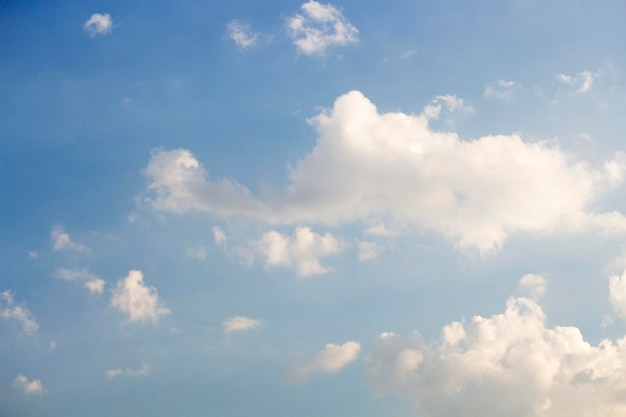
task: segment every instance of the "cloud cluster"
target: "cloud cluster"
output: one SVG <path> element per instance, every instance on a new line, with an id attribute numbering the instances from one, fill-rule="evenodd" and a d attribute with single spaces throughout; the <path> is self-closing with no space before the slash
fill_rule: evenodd
<path id="1" fill-rule="evenodd" d="M 524 141 L 519 135 L 486 136 L 471 140 L 462 140 L 456 133 L 433 130 L 428 123 L 438 118 L 443 110 L 472 109 L 455 96 L 439 96 L 418 115 L 397 112 L 380 114 L 372 103 L 358 91 L 353 91 L 338 98 L 332 108 L 309 120 L 319 134 L 315 148 L 288 171 L 289 183 L 285 190 L 268 191 L 256 199 L 245 186 L 228 179 L 213 182 L 189 150 L 155 151 L 145 171 L 150 195 L 144 200 L 158 210 L 177 212 L 199 210 L 226 217 L 241 216 L 259 219 L 271 223 L 320 223 L 330 225 L 360 222 L 369 228 L 385 221 L 406 232 L 416 227 L 436 231 L 463 250 L 476 250 L 484 255 L 498 250 L 510 234 L 520 232 L 542 234 L 558 232 L 577 233 L 591 231 L 598 233 L 623 233 L 626 229 L 626 218 L 619 212 L 599 212 L 592 208 L 599 198 L 622 182 L 626 159 L 621 153 L 598 169 L 548 143 Z M 273 233 L 266 239 L 277 244 L 285 240 Z M 285 262 L 278 256 L 274 264 Z"/>
<path id="2" fill-rule="evenodd" d="M 483 93 L 485 98 L 497 100 L 507 102 L 513 101 L 515 97 L 522 89 L 521 85 L 513 81 L 498 80 L 497 82 L 491 83 L 486 86 Z"/>
<path id="3" fill-rule="evenodd" d="M 112 20 L 110 15 L 106 14 L 94 13 L 90 17 L 83 25 L 84 30 L 88 32 L 92 37 L 98 35 L 105 35 L 110 33 L 112 29 Z"/>
<path id="4" fill-rule="evenodd" d="M 7 289 L 0 294 L 0 317 L 6 320 L 14 320 L 20 323 L 24 332 L 29 335 L 33 334 L 38 330 L 39 326 L 32 314 L 26 307 L 15 305 L 13 296 Z"/>
<path id="5" fill-rule="evenodd" d="M 88 289 L 92 293 L 102 293 L 105 285 L 105 281 L 101 279 L 87 269 L 74 269 L 58 268 L 53 275 L 57 278 L 68 281 L 84 281 L 84 287 Z"/>
<path id="6" fill-rule="evenodd" d="M 239 331 L 243 331 L 253 329 L 259 327 L 262 321 L 243 316 L 235 316 L 227 319 L 223 321 L 224 330 L 227 332 Z"/>
<path id="7" fill-rule="evenodd" d="M 105 371 L 105 375 L 109 378 L 114 378 L 119 376 L 136 377 L 144 376 L 148 376 L 153 366 L 148 363 L 142 363 L 141 368 L 135 370 L 130 368 L 124 369 L 119 368 L 115 369 L 107 370 Z"/>
<path id="8" fill-rule="evenodd" d="M 155 324 L 164 316 L 170 314 L 170 310 L 163 306 L 158 297 L 157 290 L 144 284 L 142 271 L 137 270 L 131 270 L 127 277 L 119 281 L 113 291 L 111 305 L 123 312 L 128 314 L 128 322 L 151 322 Z"/>
<path id="9" fill-rule="evenodd" d="M 523 297 L 511 298 L 507 301 L 504 313 L 487 317 L 475 316 L 469 323 L 454 322 L 444 327 L 440 341 L 431 344 L 425 343 L 417 333 L 408 338 L 390 333 L 382 333 L 377 339 L 368 363 L 368 380 L 380 393 L 393 393 L 408 398 L 426 416 L 439 417 L 468 416 L 550 417 L 589 416 L 617 417 L 626 415 L 626 372 L 626 337 L 614 341 L 604 340 L 594 347 L 585 341 L 579 329 L 574 327 L 547 327 L 544 312 L 535 301 Z"/>
<path id="10" fill-rule="evenodd" d="M 72 241 L 69 234 L 58 228 L 51 229 L 50 235 L 52 242 L 53 250 L 57 251 L 68 250 L 75 250 L 81 252 L 89 252 L 90 250 L 88 247 L 82 244 Z"/>
<path id="11" fill-rule="evenodd" d="M 327 373 L 333 373 L 337 372 L 355 360 L 356 360 L 361 349 L 361 345 L 355 341 L 349 341 L 341 345 L 335 344 L 326 344 L 325 348 L 319 352 L 316 358 L 308 364 L 297 370 L 292 377 L 294 381 L 307 378 L 312 372 L 319 371 Z"/>
<path id="12" fill-rule="evenodd" d="M 293 16 L 288 18 L 287 23 L 288 34 L 292 39 L 298 51 L 307 55 L 323 54 L 327 48 L 334 46 L 343 46 L 358 43 L 358 31 L 343 15 L 337 8 L 330 4 L 323 5 L 314 0 L 310 0 L 301 6 L 302 14 L 298 13 Z"/>
<path id="13" fill-rule="evenodd" d="M 18 389 L 20 389 L 26 394 L 43 394 L 44 390 L 41 380 L 27 380 L 29 379 L 20 373 L 13 381 L 13 386 Z"/>

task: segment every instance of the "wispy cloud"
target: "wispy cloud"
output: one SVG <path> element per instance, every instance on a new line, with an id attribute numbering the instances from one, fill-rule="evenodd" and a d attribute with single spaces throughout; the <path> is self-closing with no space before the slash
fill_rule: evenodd
<path id="1" fill-rule="evenodd" d="M 300 368 L 292 375 L 292 379 L 296 381 L 309 377 L 312 372 L 319 371 L 326 373 L 336 373 L 352 362 L 356 360 L 361 349 L 360 343 L 352 340 L 341 345 L 335 344 L 326 344 L 325 348 L 319 352 L 316 358 L 306 365 Z"/>
<path id="2" fill-rule="evenodd" d="M 89 248 L 83 244 L 74 242 L 70 237 L 68 233 L 59 228 L 53 228 L 50 234 L 53 250 L 57 251 L 68 250 L 74 250 L 82 252 L 90 252 Z"/>
<path id="3" fill-rule="evenodd" d="M 14 320 L 20 323 L 24 332 L 29 335 L 33 334 L 38 330 L 39 326 L 31 312 L 26 307 L 15 305 L 13 295 L 7 290 L 0 294 L 0 317 L 6 320 Z"/>
<path id="4" fill-rule="evenodd" d="M 235 316 L 224 320 L 223 325 L 226 332 L 243 331 L 253 329 L 259 327 L 262 321 L 243 316 Z"/>
<path id="5" fill-rule="evenodd" d="M 88 32 L 92 37 L 98 35 L 105 35 L 110 33 L 113 26 L 111 17 L 108 13 L 103 14 L 97 13 L 93 13 L 90 17 L 83 25 L 84 30 Z"/>
<path id="6" fill-rule="evenodd" d="M 152 369 L 152 365 L 148 363 L 142 363 L 142 366 L 138 369 L 127 368 L 125 369 L 118 368 L 118 369 L 105 370 L 105 375 L 109 378 L 113 378 L 121 376 L 132 377 L 141 377 L 149 375 Z"/>
<path id="7" fill-rule="evenodd" d="M 244 49 L 250 49 L 264 39 L 268 40 L 272 38 L 265 34 L 253 30 L 249 24 L 234 19 L 227 24 L 227 33 L 229 38 L 234 41 L 236 45 Z"/>
<path id="8" fill-rule="evenodd" d="M 87 269 L 74 269 L 58 268 L 54 274 L 55 277 L 66 281 L 84 281 L 84 287 L 88 289 L 93 293 L 102 293 L 106 282 L 98 277 Z"/>

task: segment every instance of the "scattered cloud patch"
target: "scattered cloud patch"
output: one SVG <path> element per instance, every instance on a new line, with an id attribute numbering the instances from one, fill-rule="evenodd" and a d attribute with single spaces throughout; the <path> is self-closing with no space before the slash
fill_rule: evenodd
<path id="1" fill-rule="evenodd" d="M 511 233 L 524 232 L 540 234 L 593 232 L 601 234 L 626 233 L 626 218 L 618 211 L 600 212 L 593 208 L 597 199 L 621 184 L 626 163 L 625 155 L 619 154 L 598 168 L 546 142 L 525 141 L 520 135 L 491 135 L 464 141 L 456 133 L 435 130 L 428 125 L 445 110 L 471 110 L 470 106 L 454 96 L 438 96 L 420 114 L 388 113 L 380 114 L 372 103 L 357 90 L 338 97 L 332 109 L 325 110 L 308 121 L 319 132 L 315 148 L 288 170 L 289 185 L 283 190 L 270 190 L 257 199 L 242 185 L 230 180 L 211 181 L 206 172 L 189 150 L 155 151 L 145 171 L 148 181 L 148 195 L 144 200 L 156 210 L 181 213 L 192 209 L 226 217 L 242 216 L 276 224 L 319 223 L 331 226 L 359 222 L 372 232 L 385 218 L 404 234 L 420 227 L 438 232 L 461 250 L 477 251 L 484 256 L 497 252 Z M 263 237 L 269 265 L 292 265 L 294 261 L 281 247 L 289 247 L 289 241 L 279 233 L 271 232 Z"/>
<path id="2" fill-rule="evenodd" d="M 138 270 L 130 270 L 128 276 L 118 282 L 112 293 L 111 306 L 116 308 L 123 312 L 128 314 L 128 322 L 151 322 L 155 325 L 162 317 L 170 314 L 170 310 L 164 306 L 162 304 L 158 297 L 157 290 L 153 287 L 149 287 L 144 284 L 142 272 Z"/>
<path id="3" fill-rule="evenodd" d="M 325 274 L 331 270 L 320 264 L 320 258 L 339 253 L 343 250 L 344 245 L 330 233 L 321 235 L 314 232 L 308 227 L 297 227 L 293 236 L 284 235 L 276 231 L 272 231 L 265 233 L 255 246 L 256 252 L 265 258 L 266 266 L 271 267 L 281 266 L 293 269 L 301 276 L 305 277 L 310 275 Z"/>
<path id="4" fill-rule="evenodd" d="M 530 299 L 537 300 L 542 298 L 545 294 L 547 287 L 546 279 L 542 275 L 536 274 L 525 274 L 520 280 L 518 286 L 523 293 L 527 294 Z"/>
<path id="5" fill-rule="evenodd" d="M 58 268 L 53 275 L 57 278 L 68 281 L 84 281 L 84 287 L 88 289 L 92 293 L 97 293 L 102 294 L 106 282 L 98 277 L 87 269 L 74 269 Z"/>
<path id="6" fill-rule="evenodd" d="M 88 252 L 91 250 L 89 248 L 82 244 L 72 241 L 69 234 L 58 228 L 54 228 L 50 233 L 50 238 L 51 236 L 53 250 L 57 251 L 68 250 L 74 250 L 82 252 Z"/>
<path id="7" fill-rule="evenodd" d="M 370 260 L 377 258 L 379 249 L 377 244 L 375 242 L 361 241 L 358 244 L 359 253 L 358 256 L 359 261 L 363 261 Z"/>
<path id="8" fill-rule="evenodd" d="M 20 373 L 13 381 L 13 386 L 18 389 L 22 390 L 24 394 L 33 394 L 35 395 L 44 393 L 44 389 L 41 380 L 27 380 L 29 379 Z"/>
<path id="9" fill-rule="evenodd" d="M 527 417 L 564 417 L 573 415 L 618 417 L 626 413 L 626 398 L 622 395 L 626 387 L 626 337 L 614 341 L 605 339 L 595 346 L 585 341 L 579 329 L 575 327 L 546 327 L 546 315 L 535 301 L 524 297 L 512 297 L 507 301 L 505 312 L 488 317 L 474 316 L 469 323 L 454 322 L 444 327 L 440 340 L 434 343 L 425 343 L 417 332 L 407 338 L 391 333 L 381 334 L 376 341 L 368 363 L 367 379 L 379 393 L 391 393 L 407 398 L 426 416 L 449 417 L 462 415 L 469 417 L 496 416 Z"/>
<path id="10" fill-rule="evenodd" d="M 234 41 L 237 46 L 244 49 L 249 49 L 255 45 L 263 38 L 267 38 L 267 36 L 253 30 L 249 24 L 241 22 L 237 20 L 233 20 L 227 24 L 227 33 L 229 38 Z"/>
<path id="11" fill-rule="evenodd" d="M 122 369 L 120 368 L 116 369 L 106 370 L 105 374 L 107 378 L 113 378 L 121 376 L 132 377 L 140 377 L 149 375 L 152 369 L 152 365 L 148 363 L 142 363 L 141 368 L 137 369 L 130 369 L 132 368 Z"/>
<path id="12" fill-rule="evenodd" d="M 595 81 L 601 76 L 602 72 L 601 70 L 596 72 L 586 70 L 574 75 L 568 75 L 561 73 L 557 74 L 556 77 L 557 81 L 570 87 L 570 93 L 577 94 L 582 94 L 590 92 L 592 89 Z"/>
<path id="13" fill-rule="evenodd" d="M 513 101 L 518 93 L 522 90 L 522 86 L 519 84 L 513 81 L 498 80 L 497 82 L 491 83 L 486 86 L 483 93 L 485 98 L 507 102 Z"/>
<path id="14" fill-rule="evenodd" d="M 50 342 L 49 349 L 51 350 L 55 350 L 57 345 L 57 342 L 53 340 L 53 341 Z"/>
<path id="15" fill-rule="evenodd" d="M 215 243 L 218 246 L 220 246 L 226 242 L 227 238 L 227 237 L 223 231 L 218 226 L 214 226 L 212 229 Z"/>
<path id="16" fill-rule="evenodd" d="M 341 345 L 335 344 L 326 344 L 325 348 L 319 352 L 317 356 L 313 361 L 297 370 L 293 376 L 293 380 L 301 380 L 309 377 L 312 372 L 319 371 L 326 373 L 336 373 L 357 359 L 359 353 L 361 349 L 360 343 L 352 340 Z"/>
<path id="17" fill-rule="evenodd" d="M 314 0 L 311 0 L 301 6 L 302 14 L 298 13 L 287 19 L 287 28 L 289 36 L 291 37 L 298 51 L 307 55 L 319 55 L 324 53 L 329 47 L 350 45 L 358 42 L 358 30 L 343 15 L 337 8 L 330 4 L 323 4 L 319 3 Z"/>
<path id="18" fill-rule="evenodd" d="M 609 278 L 609 301 L 615 312 L 621 319 L 626 320 L 626 268 L 621 275 L 614 275 Z"/>
<path id="19" fill-rule="evenodd" d="M 197 246 L 199 247 L 188 248 L 185 254 L 187 257 L 199 260 L 206 260 L 206 251 L 204 247 L 202 246 Z"/>
<path id="20" fill-rule="evenodd" d="M 0 317 L 6 320 L 16 321 L 21 325 L 24 332 L 29 335 L 33 335 L 38 330 L 39 326 L 31 312 L 26 307 L 15 305 L 14 298 L 10 291 L 6 290 L 0 293 Z"/>
<path id="21" fill-rule="evenodd" d="M 32 259 L 36 259 L 39 258 L 39 253 L 37 251 L 33 250 L 28 252 L 28 257 Z"/>
<path id="22" fill-rule="evenodd" d="M 113 26 L 111 17 L 108 13 L 103 14 L 97 13 L 93 13 L 90 17 L 83 25 L 84 30 L 88 32 L 92 37 L 98 35 L 105 35 L 110 33 Z"/>
<path id="23" fill-rule="evenodd" d="M 235 316 L 224 320 L 223 325 L 225 331 L 228 332 L 239 331 L 243 331 L 253 329 L 258 327 L 262 324 L 260 320 L 252 319 L 248 317 L 242 316 Z"/>

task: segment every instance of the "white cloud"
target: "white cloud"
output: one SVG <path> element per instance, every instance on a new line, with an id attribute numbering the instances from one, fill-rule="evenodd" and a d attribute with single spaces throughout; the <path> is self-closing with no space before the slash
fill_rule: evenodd
<path id="1" fill-rule="evenodd" d="M 320 263 L 320 258 L 339 253 L 343 248 L 343 244 L 335 238 L 332 234 L 328 233 L 321 235 L 311 231 L 310 227 L 297 227 L 292 238 L 275 231 L 265 233 L 255 246 L 256 252 L 265 257 L 266 265 L 271 267 L 280 266 L 294 269 L 301 276 L 307 276 L 326 273 L 331 271 Z"/>
<path id="2" fill-rule="evenodd" d="M 141 368 L 137 369 L 128 368 L 124 370 L 119 368 L 117 369 L 105 370 L 105 375 L 109 378 L 114 378 L 120 376 L 135 377 L 148 376 L 152 368 L 152 365 L 148 363 L 142 363 Z"/>
<path id="3" fill-rule="evenodd" d="M 142 272 L 138 270 L 131 270 L 127 277 L 119 281 L 113 291 L 113 295 L 111 301 L 111 305 L 128 314 L 128 322 L 134 322 L 136 321 L 157 323 L 161 317 L 170 314 L 170 310 L 164 306 L 159 300 L 156 288 L 144 286 L 143 276 Z"/>
<path id="4" fill-rule="evenodd" d="M 298 13 L 287 19 L 287 27 L 288 33 L 299 51 L 307 55 L 323 54 L 328 47 L 354 44 L 358 42 L 358 31 L 343 15 L 338 9 L 330 4 L 325 5 L 317 2 L 315 0 L 311 0 L 301 6 L 302 14 Z"/>
<path id="5" fill-rule="evenodd" d="M 53 340 L 51 341 L 49 346 L 50 350 L 52 350 L 56 349 L 57 343 L 57 342 Z"/>
<path id="6" fill-rule="evenodd" d="M 243 331 L 248 330 L 259 327 L 261 324 L 261 320 L 252 319 L 248 317 L 242 316 L 235 316 L 224 320 L 223 325 L 226 332 L 239 331 Z"/>
<path id="7" fill-rule="evenodd" d="M 604 339 L 596 347 L 585 341 L 577 327 L 546 327 L 546 317 L 540 306 L 533 300 L 521 297 L 512 297 L 507 301 L 505 312 L 488 317 L 474 316 L 469 323 L 454 322 L 444 327 L 440 341 L 426 344 L 416 332 L 408 339 L 392 333 L 381 334 L 376 341 L 368 363 L 367 379 L 379 393 L 392 393 L 407 398 L 426 416 L 447 417 L 463 416 L 468 417 L 498 416 L 517 417 L 550 417 L 593 416 L 616 417 L 626 415 L 626 398 L 623 394 L 626 388 L 626 337 L 613 341 Z"/>
<path id="8" fill-rule="evenodd" d="M 197 246 L 199 247 L 188 248 L 185 254 L 187 257 L 196 259 L 201 260 L 205 260 L 206 258 L 206 252 L 204 247 L 202 246 Z"/>
<path id="9" fill-rule="evenodd" d="M 601 196 L 621 183 L 626 159 L 621 153 L 599 169 L 547 142 L 527 142 L 517 135 L 486 136 L 471 140 L 462 140 L 456 133 L 435 131 L 428 124 L 445 109 L 470 109 L 463 101 L 453 96 L 440 96 L 426 106 L 421 114 L 388 113 L 380 114 L 372 103 L 357 90 L 337 98 L 333 108 L 309 120 L 318 133 L 318 140 L 313 150 L 288 170 L 289 185 L 283 190 L 269 190 L 257 199 L 243 186 L 231 180 L 210 181 L 204 169 L 188 150 L 155 151 L 146 170 L 150 195 L 144 200 L 156 209 L 181 213 L 190 210 L 204 211 L 226 217 L 245 216 L 273 223 L 319 223 L 330 225 L 361 222 L 369 229 L 385 219 L 406 233 L 417 227 L 436 231 L 463 250 L 477 250 L 484 255 L 498 250 L 510 234 L 524 232 L 540 234 L 593 232 L 605 234 L 626 232 L 626 218 L 619 212 L 599 212 L 593 206 Z M 276 233 L 267 236 L 277 250 L 284 239 Z M 272 264 L 287 263 L 278 256 Z"/>
<path id="10" fill-rule="evenodd" d="M 14 320 L 20 323 L 24 332 L 29 335 L 33 334 L 37 331 L 39 326 L 32 314 L 26 307 L 15 305 L 13 295 L 7 290 L 6 290 L 0 294 L 0 317 L 6 320 Z"/>
<path id="11" fill-rule="evenodd" d="M 227 32 L 230 39 L 234 41 L 236 45 L 244 49 L 250 48 L 259 42 L 263 37 L 267 38 L 267 36 L 253 30 L 249 24 L 245 23 L 235 20 L 233 20 L 227 24 Z"/>
<path id="12" fill-rule="evenodd" d="M 72 241 L 68 233 L 65 232 L 58 228 L 54 228 L 50 233 L 50 236 L 52 240 L 53 248 L 55 251 L 68 250 L 76 250 L 82 252 L 88 252 L 91 250 L 83 244 L 77 243 Z"/>
<path id="13" fill-rule="evenodd" d="M 358 244 L 359 252 L 358 257 L 359 261 L 363 261 L 375 259 L 378 255 L 378 246 L 375 242 L 361 241 Z"/>
<path id="14" fill-rule="evenodd" d="M 29 258 L 33 259 L 37 259 L 39 257 L 39 253 L 35 250 L 31 250 L 33 251 L 29 251 L 28 254 Z"/>
<path id="15" fill-rule="evenodd" d="M 13 386 L 18 389 L 20 389 L 26 394 L 41 394 L 45 391 L 42 385 L 41 380 L 27 380 L 29 379 L 20 373 L 13 381 Z"/>
<path id="16" fill-rule="evenodd" d="M 105 35 L 110 33 L 112 29 L 112 20 L 110 15 L 105 13 L 105 14 L 94 13 L 83 25 L 84 30 L 88 32 L 92 36 L 101 35 Z"/>
<path id="17" fill-rule="evenodd" d="M 341 345 L 335 344 L 326 344 L 325 348 L 319 352 L 317 356 L 313 361 L 297 370 L 293 376 L 293 380 L 299 380 L 307 378 L 312 372 L 317 371 L 328 373 L 333 373 L 337 372 L 355 360 L 356 360 L 361 349 L 360 343 L 354 341 L 350 341 Z"/>
<path id="18" fill-rule="evenodd" d="M 106 282 L 98 277 L 87 269 L 72 269 L 58 268 L 55 272 L 54 277 L 68 281 L 74 281 L 79 280 L 84 282 L 84 287 L 90 290 L 91 293 L 102 293 Z"/>
<path id="19" fill-rule="evenodd" d="M 500 81 L 488 84 L 484 90 L 484 97 L 488 99 L 492 99 L 497 100 L 508 102 L 513 101 L 515 97 L 522 89 L 521 85 L 513 81 L 498 80 Z"/>
<path id="20" fill-rule="evenodd" d="M 526 274 L 520 279 L 518 287 L 523 292 L 527 294 L 530 299 L 536 300 L 540 299 L 545 294 L 547 286 L 546 279 L 542 275 L 536 274 Z"/>
<path id="21" fill-rule="evenodd" d="M 575 75 L 569 75 L 561 73 L 556 75 L 556 79 L 560 82 L 570 87 L 570 92 L 573 94 L 582 94 L 590 92 L 597 80 L 611 72 L 611 66 L 594 71 L 585 70 Z"/>
<path id="22" fill-rule="evenodd" d="M 212 229 L 215 243 L 217 246 L 221 246 L 227 239 L 227 237 L 223 231 L 217 226 L 214 226 Z"/>
<path id="23" fill-rule="evenodd" d="M 616 313 L 621 319 L 626 320 L 626 270 L 620 275 L 614 275 L 609 278 L 609 301 L 611 305 Z"/>

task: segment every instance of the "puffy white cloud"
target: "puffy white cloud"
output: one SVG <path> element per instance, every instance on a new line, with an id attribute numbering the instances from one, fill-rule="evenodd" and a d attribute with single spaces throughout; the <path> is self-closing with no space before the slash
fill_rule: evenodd
<path id="1" fill-rule="evenodd" d="M 41 380 L 27 380 L 29 379 L 20 373 L 13 381 L 13 386 L 18 389 L 20 389 L 26 394 L 43 394 L 44 390 Z"/>
<path id="2" fill-rule="evenodd" d="M 119 281 L 113 290 L 113 294 L 110 305 L 129 315 L 128 322 L 134 322 L 136 321 L 157 323 L 161 317 L 170 314 L 170 310 L 161 304 L 158 297 L 157 290 L 153 287 L 149 287 L 144 284 L 142 271 L 137 270 L 131 270 L 127 277 Z"/>
<path id="3" fill-rule="evenodd" d="M 384 219 L 406 232 L 415 227 L 437 231 L 460 248 L 487 254 L 498 250 L 510 234 L 520 231 L 541 234 L 560 232 L 575 233 L 591 231 L 599 233 L 622 233 L 626 231 L 626 218 L 619 212 L 599 212 L 592 208 L 599 197 L 621 183 L 626 159 L 621 153 L 598 169 L 546 142 L 527 142 L 517 135 L 486 136 L 471 140 L 462 140 L 456 133 L 435 131 L 428 124 L 445 109 L 470 109 L 463 101 L 453 96 L 440 96 L 426 106 L 421 114 L 388 113 L 380 114 L 372 103 L 357 90 L 337 98 L 333 108 L 309 120 L 318 133 L 316 147 L 289 170 L 289 183 L 285 190 L 270 191 L 256 199 L 244 186 L 230 180 L 210 181 L 204 169 L 188 150 L 155 151 L 146 170 L 150 195 L 145 200 L 156 209 L 177 212 L 200 210 L 223 216 L 246 216 L 274 223 L 320 223 L 331 225 L 360 222 L 369 227 L 379 224 Z M 267 239 L 274 242 L 277 253 L 283 239 L 277 234 L 270 234 Z M 275 257 L 274 265 L 284 262 L 285 257 Z"/>
<path id="4" fill-rule="evenodd" d="M 619 317 L 626 320 L 626 270 L 620 275 L 614 275 L 609 278 L 609 301 L 614 310 Z"/>
<path id="5" fill-rule="evenodd" d="M 106 13 L 105 14 L 95 13 L 90 16 L 90 17 L 83 25 L 84 30 L 88 32 L 92 36 L 101 35 L 105 35 L 110 33 L 112 29 L 112 20 L 110 15 Z"/>
<path id="6" fill-rule="evenodd" d="M 323 54 L 328 47 L 354 44 L 358 42 L 358 31 L 343 15 L 337 8 L 330 4 L 325 5 L 311 0 L 301 6 L 302 14 L 298 13 L 287 19 L 287 27 L 288 33 L 299 51 L 307 55 Z"/>
<path id="7" fill-rule="evenodd" d="M 244 49 L 250 48 L 260 41 L 260 39 L 267 36 L 253 30 L 249 24 L 245 23 L 235 20 L 233 20 L 227 24 L 227 29 L 228 37 L 236 43 L 236 45 Z"/>
<path id="8" fill-rule="evenodd" d="M 84 287 L 90 290 L 91 293 L 102 293 L 106 282 L 98 277 L 87 269 L 72 269 L 58 268 L 55 272 L 54 277 L 68 281 L 75 281 L 77 280 L 84 281 Z"/>
<path id="9" fill-rule="evenodd" d="M 492 99 L 497 100 L 508 102 L 513 101 L 515 97 L 522 89 L 521 85 L 513 81 L 498 80 L 497 82 L 491 83 L 486 86 L 484 90 L 484 97 L 488 99 Z"/>
<path id="10" fill-rule="evenodd" d="M 152 368 L 152 365 L 148 363 L 142 363 L 141 368 L 137 369 L 128 368 L 124 370 L 119 368 L 117 369 L 105 370 L 105 375 L 109 378 L 114 378 L 120 376 L 135 377 L 148 376 Z"/>
<path id="11" fill-rule="evenodd" d="M 359 253 L 358 256 L 359 261 L 363 261 L 375 259 L 378 255 L 378 246 L 375 242 L 361 241 L 358 244 Z"/>
<path id="12" fill-rule="evenodd" d="M 325 348 L 319 352 L 317 356 L 313 361 L 297 370 L 293 376 L 293 380 L 300 380 L 308 377 L 312 372 L 317 371 L 328 373 L 333 373 L 337 372 L 355 360 L 356 360 L 361 349 L 360 343 L 353 341 L 349 341 L 341 345 L 335 344 L 326 344 Z"/>
<path id="13" fill-rule="evenodd" d="M 88 252 L 91 250 L 83 244 L 77 243 L 72 241 L 68 233 L 65 232 L 58 228 L 55 228 L 50 232 L 50 236 L 52 240 L 53 248 L 55 251 L 68 250 L 76 250 L 82 252 Z"/>
<path id="14" fill-rule="evenodd" d="M 546 279 L 542 275 L 536 274 L 525 274 L 520 280 L 518 286 L 520 290 L 528 295 L 530 299 L 537 300 L 545 294 L 547 286 Z"/>
<path id="15" fill-rule="evenodd" d="M 227 240 L 227 236 L 225 234 L 218 226 L 214 226 L 212 229 L 215 243 L 217 246 L 221 246 Z"/>
<path id="16" fill-rule="evenodd" d="M 280 266 L 294 269 L 301 276 L 307 276 L 328 273 L 329 269 L 320 264 L 320 258 L 342 252 L 343 244 L 335 238 L 332 234 L 328 233 L 321 235 L 311 231 L 310 227 L 297 227 L 293 236 L 287 236 L 275 231 L 266 232 L 255 245 L 256 252 L 262 255 L 265 259 L 266 265 L 271 267 Z"/>
<path id="17" fill-rule="evenodd" d="M 0 294 L 0 317 L 6 320 L 14 320 L 20 323 L 24 332 L 29 335 L 33 334 L 37 331 L 39 326 L 31 312 L 26 307 L 15 305 L 13 296 L 7 289 Z"/>
<path id="18" fill-rule="evenodd" d="M 259 327 L 262 321 L 243 316 L 235 316 L 227 319 L 223 321 L 223 325 L 226 332 L 239 331 L 243 331 L 248 330 Z"/>
<path id="19" fill-rule="evenodd" d="M 444 327 L 440 341 L 426 344 L 417 332 L 407 338 L 391 333 L 381 334 L 376 341 L 368 363 L 367 379 L 381 393 L 393 393 L 409 399 L 425 416 L 440 417 L 454 417 L 462 415 L 468 417 L 498 416 L 519 417 L 544 417 L 593 416 L 616 417 L 626 415 L 626 372 L 626 337 L 616 340 L 604 340 L 594 346 L 585 341 L 577 327 L 547 327 L 545 314 L 535 301 L 522 297 L 512 297 L 507 301 L 505 312 L 488 317 L 474 316 L 469 323 L 454 322 Z"/>

